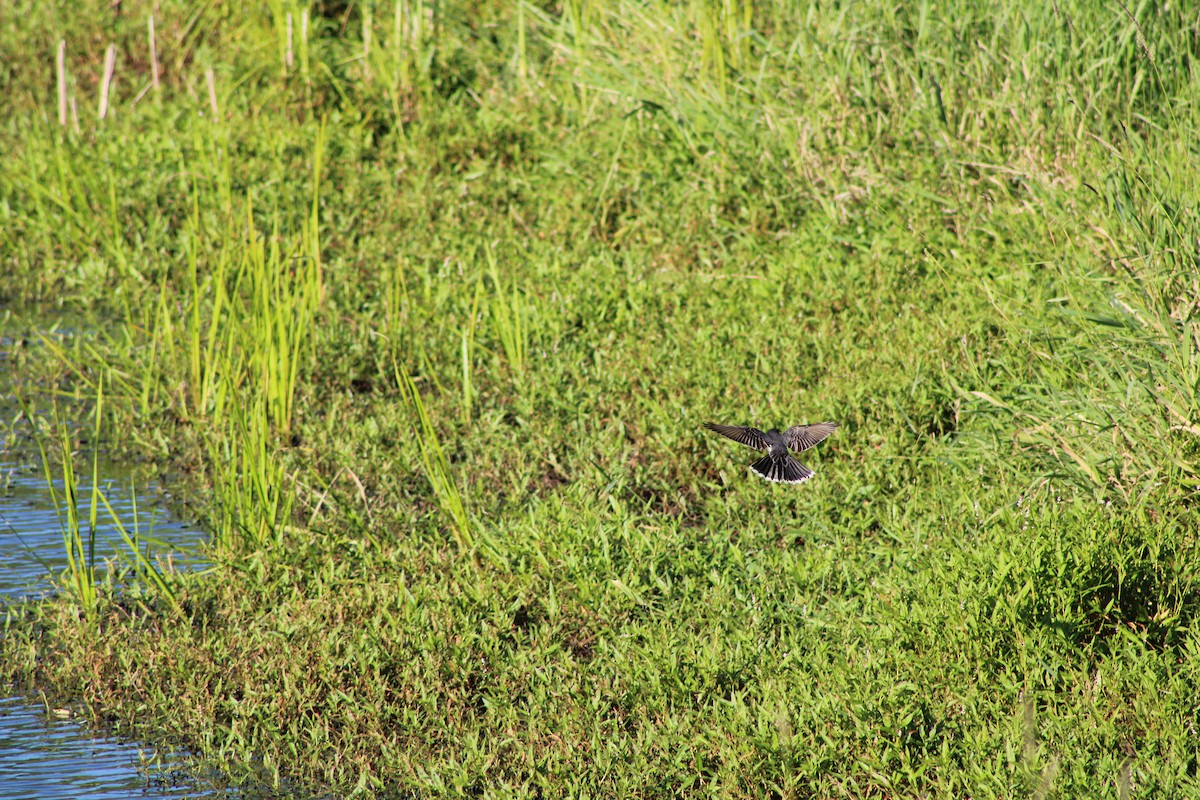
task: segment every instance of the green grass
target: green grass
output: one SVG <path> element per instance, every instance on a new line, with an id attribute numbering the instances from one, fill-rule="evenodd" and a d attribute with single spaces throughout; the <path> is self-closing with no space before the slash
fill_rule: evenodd
<path id="1" fill-rule="evenodd" d="M 120 12 L 25 4 L 0 29 L 0 140 L 0 299 L 18 307 L 97 315 L 96 330 L 61 342 L 32 343 L 11 360 L 23 394 L 103 400 L 108 448 L 170 469 L 212 535 L 209 572 L 119 590 L 106 583 L 6 610 L 0 676 L 85 705 L 98 721 L 188 748 L 232 778 L 376 796 L 1166 797 L 1200 793 L 1200 556 L 1195 521 L 1200 465 L 1200 308 L 1197 304 L 1197 20 L 1173 6 L 1091 4 L 614 2 L 549 5 L 482 2 L 228 5 L 122 2 Z M 769 486 L 746 473 L 751 453 L 701 430 L 704 419 L 773 426 L 832 419 L 843 425 L 810 459 L 818 474 L 802 487 Z M 59 126 L 54 54 L 61 38 L 79 125 Z M 108 43 L 119 52 L 108 117 L 95 115 Z M 147 18 L 154 7 L 159 85 L 151 85 Z"/>

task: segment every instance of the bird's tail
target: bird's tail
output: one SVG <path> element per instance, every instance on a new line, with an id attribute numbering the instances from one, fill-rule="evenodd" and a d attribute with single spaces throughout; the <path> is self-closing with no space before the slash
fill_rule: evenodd
<path id="1" fill-rule="evenodd" d="M 789 455 L 774 457 L 769 455 L 750 465 L 750 470 L 768 481 L 798 484 L 803 482 L 813 476 L 813 471 Z"/>

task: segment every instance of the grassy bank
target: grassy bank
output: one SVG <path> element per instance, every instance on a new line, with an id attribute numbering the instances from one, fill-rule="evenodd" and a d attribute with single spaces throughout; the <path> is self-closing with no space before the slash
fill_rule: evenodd
<path id="1" fill-rule="evenodd" d="M 140 584 L 122 592 L 103 585 L 7 609 L 0 677 L 83 703 L 100 722 L 185 745 L 233 778 L 388 796 L 1162 797 L 1200 792 L 1200 560 L 1195 523 L 1200 424 L 1197 256 L 1197 20 L 1172 6 L 954 2 L 943 5 L 685 3 L 278 3 L 252 8 L 161 1 L 79 11 L 27 3 L 1 23 L 0 126 L 0 295 L 16 307 L 96 313 L 104 323 L 62 342 L 36 339 L 12 361 L 34 414 L 58 397 L 102 398 L 99 437 L 112 452 L 155 462 L 177 478 L 212 536 L 209 573 L 186 577 L 139 564 Z M 817 476 L 801 487 L 769 486 L 746 473 L 749 452 L 700 429 L 705 419 L 773 427 L 830 419 L 843 424 L 811 460 Z"/>

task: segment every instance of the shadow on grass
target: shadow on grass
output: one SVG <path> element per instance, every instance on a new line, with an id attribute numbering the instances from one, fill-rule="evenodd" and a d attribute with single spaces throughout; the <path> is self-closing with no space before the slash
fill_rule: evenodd
<path id="1" fill-rule="evenodd" d="M 1074 647 L 1091 648 L 1099 656 L 1109 656 L 1122 629 L 1131 633 L 1148 649 L 1171 650 L 1186 644 L 1189 631 L 1200 617 L 1200 555 L 1183 525 L 1159 519 L 1151 512 L 1144 526 L 1123 526 L 1101 515 L 1065 536 L 1064 529 L 1051 524 L 1033 532 L 1027 569 L 1018 594 L 1017 616 L 1024 625 L 1051 629 Z"/>

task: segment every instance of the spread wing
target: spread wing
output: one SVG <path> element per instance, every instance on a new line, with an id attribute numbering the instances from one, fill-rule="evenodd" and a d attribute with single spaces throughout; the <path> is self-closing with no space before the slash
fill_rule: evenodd
<path id="1" fill-rule="evenodd" d="M 784 433 L 789 448 L 796 453 L 802 452 L 815 446 L 827 437 L 839 426 L 835 422 L 823 422 L 811 425 L 800 425 L 791 427 Z"/>
<path id="2" fill-rule="evenodd" d="M 705 422 L 703 427 L 742 444 L 758 450 L 767 450 L 769 446 L 763 432 L 755 428 L 730 425 L 725 425 Z"/>

